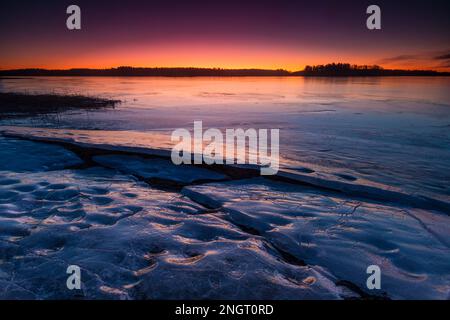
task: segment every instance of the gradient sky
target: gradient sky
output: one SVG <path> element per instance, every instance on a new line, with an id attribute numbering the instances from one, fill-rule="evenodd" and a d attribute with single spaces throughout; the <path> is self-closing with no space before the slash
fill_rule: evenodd
<path id="1" fill-rule="evenodd" d="M 258 0 L 196 1 L 192 0 L 136 1 L 70 0 L 40 1 L 2 0 L 0 4 L 0 69 L 27 68 L 35 67 L 56 69 L 67 68 L 104 68 L 121 66 L 170 67 L 274 68 L 283 68 L 289 70 L 300 70 L 306 65 L 334 62 L 346 62 L 358 64 L 378 64 L 388 68 L 396 68 L 450 70 L 450 1 L 348 1 L 309 1 Z M 71 4 L 80 5 L 82 14 L 82 31 L 69 31 L 66 27 L 66 7 Z M 371 4 L 378 4 L 382 11 L 382 31 L 371 31 L 366 28 L 366 7 Z"/>

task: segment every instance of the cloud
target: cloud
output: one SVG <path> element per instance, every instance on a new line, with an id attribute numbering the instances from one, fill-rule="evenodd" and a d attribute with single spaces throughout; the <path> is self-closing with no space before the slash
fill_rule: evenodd
<path id="1" fill-rule="evenodd" d="M 446 53 L 446 54 L 435 56 L 434 59 L 439 60 L 450 60 L 450 53 Z"/>
<path id="2" fill-rule="evenodd" d="M 437 68 L 450 68 L 450 60 L 446 62 L 437 66 Z"/>
<path id="3" fill-rule="evenodd" d="M 385 58 L 377 61 L 378 64 L 387 64 L 399 62 L 411 61 L 422 60 L 424 59 L 423 55 L 415 54 L 404 54 L 402 55 L 401 55 L 390 57 Z"/>
<path id="4" fill-rule="evenodd" d="M 450 50 L 446 50 L 444 51 L 436 51 L 420 53 L 403 54 L 395 56 L 389 57 L 384 58 L 377 61 L 376 63 L 381 65 L 386 64 L 395 64 L 404 63 L 406 64 L 411 63 L 415 63 L 424 65 L 428 65 L 435 68 L 450 68 Z"/>
<path id="5" fill-rule="evenodd" d="M 446 50 L 448 51 L 441 52 L 438 54 L 434 56 L 434 60 L 436 60 L 440 62 L 440 63 L 438 66 L 438 68 L 450 68 L 450 50 Z"/>

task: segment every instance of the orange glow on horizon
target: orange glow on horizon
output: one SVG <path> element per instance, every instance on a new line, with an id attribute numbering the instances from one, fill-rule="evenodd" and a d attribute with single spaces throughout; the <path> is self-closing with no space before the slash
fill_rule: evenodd
<path id="1" fill-rule="evenodd" d="M 316 65 L 336 62 L 348 63 L 360 65 L 375 65 L 380 55 L 367 53 L 362 55 L 323 53 L 318 50 L 301 50 L 297 48 L 268 48 L 264 46 L 225 45 L 183 44 L 178 43 L 155 46 L 116 47 L 107 49 L 101 48 L 86 52 L 80 48 L 76 51 L 62 48 L 54 49 L 49 48 L 37 50 L 32 57 L 27 50 L 16 50 L 22 53 L 16 55 L 3 57 L 3 63 L 0 67 L 1 70 L 31 68 L 56 69 L 88 68 L 93 69 L 107 69 L 121 66 L 142 67 L 186 67 L 236 69 L 282 69 L 290 71 L 296 71 L 303 70 L 306 65 Z M 436 68 L 431 62 L 427 64 L 380 64 L 387 69 L 423 69 L 443 71 L 450 71 L 450 68 Z"/>

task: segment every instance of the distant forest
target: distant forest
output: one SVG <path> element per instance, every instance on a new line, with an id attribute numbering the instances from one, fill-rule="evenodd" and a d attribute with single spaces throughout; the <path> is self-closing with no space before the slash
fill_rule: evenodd
<path id="1" fill-rule="evenodd" d="M 232 77 L 247 76 L 353 76 L 449 76 L 450 72 L 440 72 L 428 70 L 399 70 L 385 69 L 379 66 L 353 65 L 345 63 L 331 63 L 331 64 L 311 66 L 306 66 L 304 70 L 300 71 L 292 72 L 281 69 L 276 70 L 256 69 L 232 69 L 210 68 L 146 68 L 124 67 L 105 69 L 78 69 L 58 70 L 34 69 L 0 70 L 0 77 L 15 76 L 154 76 L 177 77 L 218 76 L 228 76 Z"/>
<path id="2" fill-rule="evenodd" d="M 450 75 L 450 72 L 440 72 L 428 70 L 409 70 L 385 69 L 376 65 L 369 66 L 365 65 L 353 65 L 346 63 L 331 63 L 331 64 L 311 66 L 306 66 L 304 70 L 297 72 L 293 72 L 294 75 L 309 76 L 429 76 Z"/>

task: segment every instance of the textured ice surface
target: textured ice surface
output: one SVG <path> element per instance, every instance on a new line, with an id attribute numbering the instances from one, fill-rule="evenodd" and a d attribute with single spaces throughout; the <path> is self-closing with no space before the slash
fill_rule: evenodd
<path id="1" fill-rule="evenodd" d="M 263 238 L 249 234 L 222 218 L 223 213 L 210 211 L 179 194 L 151 189 L 146 184 L 102 168 L 93 168 L 88 170 L 35 173 L 0 173 L 0 298 L 16 299 L 21 298 L 115 298 L 119 299 L 164 298 L 256 298 L 294 299 L 309 298 L 338 298 L 340 291 L 321 268 L 290 264 Z M 66 287 L 66 267 L 73 264 L 82 267 L 82 291 L 69 291 Z"/>
<path id="2" fill-rule="evenodd" d="M 37 143 L 12 139 L 7 139 L 0 136 L 0 172 L 5 170 L 22 172 L 27 171 L 37 171 L 61 169 L 65 167 L 80 164 L 82 162 L 76 155 L 62 147 L 41 143 Z"/>
<path id="3" fill-rule="evenodd" d="M 322 267 L 339 280 L 352 282 L 364 290 L 367 277 L 365 270 L 370 265 L 379 265 L 382 271 L 382 291 L 392 298 L 413 299 L 445 299 L 449 297 L 450 289 L 450 245 L 448 238 L 450 231 L 450 217 L 439 213 L 360 200 L 282 183 L 269 182 L 259 178 L 251 180 L 185 187 L 183 193 L 208 207 L 216 208 L 225 212 L 227 220 L 242 228 L 265 238 L 275 246 L 309 265 L 317 265 Z"/>
<path id="4" fill-rule="evenodd" d="M 98 156 L 94 157 L 94 161 L 104 166 L 124 171 L 148 179 L 154 179 L 154 178 L 187 184 L 198 181 L 205 181 L 222 180 L 227 179 L 225 175 L 206 169 L 190 165 L 175 166 L 170 159 L 148 159 L 137 156 L 105 155 L 107 156 Z"/>
<path id="5" fill-rule="evenodd" d="M 26 172 L 5 166 L 0 173 L 0 298 L 58 299 L 63 298 L 164 299 L 209 298 L 232 299 L 313 299 L 365 298 L 374 293 L 365 289 L 367 265 L 378 264 L 382 271 L 382 289 L 378 295 L 394 298 L 447 298 L 449 293 L 450 244 L 448 240 L 450 217 L 441 213 L 366 201 L 317 189 L 270 181 L 262 178 L 188 186 L 180 193 L 156 189 L 136 179 L 132 175 L 153 177 L 154 171 L 163 173 L 159 177 L 170 180 L 187 173 L 182 182 L 213 178 L 213 172 L 193 169 L 179 173 L 180 167 L 170 168 L 164 160 L 112 155 L 97 157 L 98 166 L 82 170 L 62 170 Z M 31 167 L 42 170 L 64 163 L 59 155 L 76 157 L 61 147 L 19 140 L 9 140 L 20 154 L 28 150 L 36 150 Z M 69 265 L 79 265 L 82 270 L 82 291 L 71 291 L 66 288 L 66 270 Z M 47 150 L 56 150 L 50 156 Z"/>

